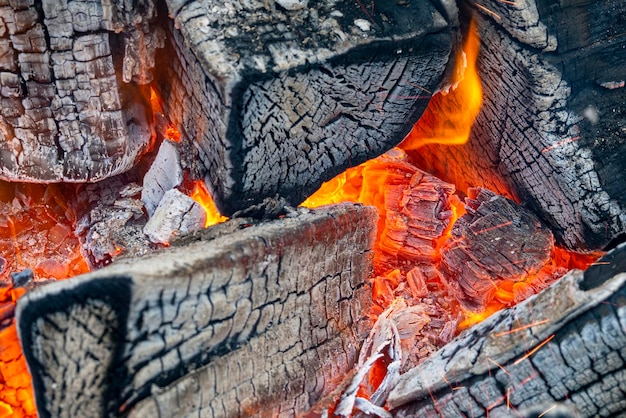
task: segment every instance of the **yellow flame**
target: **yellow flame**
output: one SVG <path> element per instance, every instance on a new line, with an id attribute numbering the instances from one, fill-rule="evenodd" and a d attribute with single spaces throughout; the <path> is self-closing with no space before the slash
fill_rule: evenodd
<path id="1" fill-rule="evenodd" d="M 482 104 L 482 88 L 476 65 L 478 55 L 480 47 L 480 41 L 474 20 L 472 20 L 463 49 L 457 56 L 452 82 L 452 86 L 448 92 L 442 91 L 432 97 L 427 108 L 410 133 L 400 145 L 403 150 L 414 150 L 427 144 L 436 143 L 451 145 L 459 145 L 464 144 L 468 141 L 471 129 Z"/>
<path id="2" fill-rule="evenodd" d="M 190 197 L 200 204 L 205 211 L 206 215 L 205 228 L 228 220 L 228 218 L 220 214 L 204 182 L 200 180 L 195 182 Z"/>

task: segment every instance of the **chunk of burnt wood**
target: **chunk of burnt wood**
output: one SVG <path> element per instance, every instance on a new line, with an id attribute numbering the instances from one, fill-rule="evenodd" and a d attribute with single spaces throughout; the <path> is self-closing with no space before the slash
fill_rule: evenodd
<path id="1" fill-rule="evenodd" d="M 145 99 L 150 94 L 141 85 L 150 81 L 150 72 L 154 64 L 154 51 L 162 44 L 163 30 L 151 27 L 151 22 L 157 16 L 152 0 L 133 1 L 133 8 L 127 8 L 123 1 L 77 1 L 45 0 L 3 2 L 0 8 L 0 179 L 39 182 L 76 181 L 96 181 L 124 171 L 133 165 L 149 144 L 152 134 L 150 109 Z"/>
<path id="2" fill-rule="evenodd" d="M 601 249 L 626 229 L 626 121 L 625 89 L 626 68 L 626 4 L 621 0 L 598 2 L 572 2 L 558 5 L 548 2 L 529 0 L 520 5 L 494 0 L 479 3 L 462 2 L 474 9 L 481 39 L 478 67 L 484 91 L 483 107 L 474 125 L 469 142 L 461 147 L 430 145 L 421 148 L 416 156 L 420 161 L 420 166 L 463 190 L 475 186 L 481 186 L 524 202 L 552 228 L 558 242 L 575 251 Z"/>
<path id="3" fill-rule="evenodd" d="M 498 288 L 498 283 L 504 280 L 522 281 L 536 273 L 549 261 L 553 248 L 553 235 L 535 215 L 512 201 L 487 190 L 477 188 L 469 190 L 466 202 L 467 214 L 458 219 L 452 228 L 452 236 L 444 245 L 441 251 L 441 261 L 438 267 L 451 291 L 465 308 L 480 312 L 493 297 Z"/>
<path id="4" fill-rule="evenodd" d="M 196 241 L 147 257 L 121 260 L 93 273 L 33 290 L 19 300 L 16 315 L 25 357 L 31 368 L 39 416 L 109 416 L 129 413 L 134 416 L 181 416 L 194 414 L 226 416 L 301 413 L 334 388 L 335 378 L 349 371 L 357 359 L 359 347 L 369 331 L 370 286 L 367 282 L 372 270 L 371 250 L 375 234 L 376 210 L 370 207 L 342 204 L 248 227 L 209 241 Z"/>
<path id="5" fill-rule="evenodd" d="M 196 151 L 218 207 L 225 216 L 258 205 L 257 216 L 264 213 L 263 205 L 297 205 L 326 181 L 345 169 L 379 155 L 400 142 L 423 111 L 432 93 L 439 88 L 457 33 L 456 4 L 447 0 L 385 2 L 364 6 L 351 1 L 300 2 L 303 7 L 284 7 L 285 2 L 196 0 L 187 2 L 166 1 L 173 22 L 159 67 L 164 69 L 157 83 L 166 113 Z"/>
<path id="6" fill-rule="evenodd" d="M 381 239 L 377 241 L 375 265 L 378 274 L 397 268 L 401 268 L 407 271 L 417 265 L 431 265 L 437 257 L 437 244 L 442 238 L 451 221 L 452 216 L 451 201 L 458 198 L 454 195 L 455 187 L 428 174 L 407 163 L 398 163 L 380 170 L 381 176 L 389 176 L 384 188 L 384 200 L 385 208 L 383 226 L 379 225 Z M 403 178 L 393 181 L 393 174 L 401 174 Z"/>
<path id="7" fill-rule="evenodd" d="M 582 290 L 583 274 L 575 270 L 543 292 L 512 308 L 503 310 L 463 333 L 431 358 L 402 376 L 387 400 L 395 417 L 409 417 L 434 415 L 444 417 L 472 416 L 477 417 L 509 417 L 513 414 L 530 417 L 540 404 L 545 406 L 540 414 L 559 404 L 573 410 L 578 417 L 619 416 L 625 409 L 626 374 L 624 366 L 624 354 L 626 350 L 626 273 L 618 273 L 592 289 Z"/>

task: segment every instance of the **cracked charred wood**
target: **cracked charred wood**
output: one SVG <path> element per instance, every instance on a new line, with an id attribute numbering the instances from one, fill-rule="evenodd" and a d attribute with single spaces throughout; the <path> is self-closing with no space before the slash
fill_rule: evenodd
<path id="1" fill-rule="evenodd" d="M 626 230 L 626 107 L 624 82 L 626 75 L 626 5 L 623 1 L 554 3 L 529 0 L 517 3 L 487 0 L 474 7 L 481 40 L 478 67 L 484 91 L 483 106 L 473 128 L 469 142 L 461 147 L 430 145 L 420 148 L 417 158 L 421 167 L 464 190 L 468 187 L 481 186 L 523 202 L 551 226 L 558 242 L 576 251 L 600 249 Z"/>
<path id="2" fill-rule="evenodd" d="M 357 359 L 359 346 L 367 335 L 369 324 L 370 286 L 366 282 L 372 270 L 371 250 L 375 234 L 376 209 L 364 206 L 344 204 L 254 225 L 226 234 L 213 241 L 187 241 L 185 247 L 172 247 L 156 256 L 125 259 L 90 274 L 38 288 L 19 300 L 16 315 L 23 351 L 33 378 L 39 417 L 110 416 L 129 413 L 133 416 L 182 416 L 192 414 L 207 416 L 239 416 L 253 411 L 257 414 L 301 413 L 334 388 L 334 377 L 347 372 Z"/>
<path id="3" fill-rule="evenodd" d="M 155 51 L 163 42 L 163 31 L 150 25 L 156 16 L 156 10 L 151 0 L 135 0 L 132 8 L 123 1 L 104 1 L 30 0 L 30 1 L 0 1 L 0 177 L 7 180 L 40 182 L 77 181 L 96 181 L 124 171 L 133 166 L 149 144 L 152 136 L 150 108 L 145 99 L 149 94 L 145 85 L 149 82 Z"/>
<path id="4" fill-rule="evenodd" d="M 523 282 L 537 273 L 551 258 L 553 247 L 553 235 L 534 214 L 510 200 L 484 189 L 474 188 L 468 190 L 465 207 L 468 213 L 456 220 L 451 232 L 451 237 L 442 247 L 439 268 L 449 290 L 459 301 L 465 309 L 481 312 L 494 297 L 503 281 Z M 523 293 L 522 299 L 528 295 Z"/>
<path id="5" fill-rule="evenodd" d="M 360 7 L 354 1 L 284 2 L 279 1 L 199 0 L 185 2 L 168 0 L 168 11 L 173 20 L 160 67 L 164 69 L 156 84 L 168 116 L 197 151 L 207 183 L 212 189 L 217 206 L 227 217 L 235 214 L 260 216 L 281 210 L 286 205 L 296 206 L 324 182 L 347 168 L 379 155 L 401 141 L 424 110 L 433 92 L 439 88 L 458 32 L 456 5 L 448 0 L 385 2 Z"/>
<path id="6" fill-rule="evenodd" d="M 443 417 L 473 416 L 508 417 L 515 413 L 522 416 L 531 416 L 538 406 L 545 406 L 540 414 L 561 403 L 580 417 L 605 416 L 621 416 L 626 408 L 626 371 L 624 364 L 626 349 L 626 276 L 623 262 L 617 263 L 620 268 L 614 269 L 607 265 L 624 258 L 626 246 L 622 245 L 615 250 L 614 258 L 602 259 L 584 273 L 574 270 L 549 288 L 514 307 L 499 312 L 465 332 L 429 359 L 403 376 L 388 398 L 388 404 L 396 417 L 437 415 Z"/>

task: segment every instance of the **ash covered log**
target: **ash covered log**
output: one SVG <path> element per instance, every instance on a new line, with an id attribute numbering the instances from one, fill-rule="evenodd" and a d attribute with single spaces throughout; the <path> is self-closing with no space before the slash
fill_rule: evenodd
<path id="1" fill-rule="evenodd" d="M 626 276 L 623 272 L 626 246 L 622 245 L 584 273 L 574 270 L 548 289 L 512 308 L 504 310 L 466 331 L 424 363 L 405 374 L 388 398 L 388 403 L 397 417 L 435 415 L 444 417 L 471 416 L 507 417 L 516 414 L 537 416 L 537 408 L 541 405 L 540 415 L 560 402 L 576 416 L 615 416 L 626 409 L 624 355 L 626 348 Z"/>
<path id="2" fill-rule="evenodd" d="M 247 227 L 209 241 L 188 242 L 184 247 L 172 248 L 155 256 L 122 260 L 96 272 L 36 289 L 18 301 L 17 320 L 24 353 L 32 374 L 39 416 L 108 416 L 129 413 L 139 416 L 176 416 L 187 414 L 240 415 L 250 411 L 272 413 L 299 413 L 333 389 L 333 377 L 347 372 L 355 362 L 359 346 L 367 334 L 370 288 L 366 281 L 370 274 L 376 215 L 374 208 L 345 204 Z M 208 231 L 229 227 L 223 224 Z"/>
<path id="3" fill-rule="evenodd" d="M 456 4 L 448 0 L 385 2 L 366 5 L 351 1 L 228 1 L 198 0 L 186 2 L 167 0 L 169 14 L 174 20 L 159 67 L 164 69 L 157 82 L 166 113 L 196 150 L 220 212 L 229 216 L 243 210 L 256 216 L 279 211 L 287 204 L 295 206 L 327 180 L 347 168 L 379 155 L 400 142 L 423 111 L 432 93 L 439 88 L 457 33 Z"/>
<path id="4" fill-rule="evenodd" d="M 614 238 L 626 231 L 626 157 L 626 90 L 624 83 L 626 76 L 626 5 L 623 1 L 554 3 L 537 1 L 507 2 L 488 0 L 479 3 L 463 2 L 476 12 L 476 20 L 482 42 L 478 63 L 484 94 L 483 107 L 476 121 L 468 144 L 461 147 L 429 145 L 420 149 L 417 156 L 421 167 L 464 190 L 470 187 L 481 186 L 522 201 L 550 225 L 559 242 L 576 251 L 601 249 Z"/>
<path id="5" fill-rule="evenodd" d="M 149 82 L 155 49 L 162 45 L 163 31 L 150 25 L 156 14 L 156 10 L 151 0 L 134 1 L 131 9 L 121 2 L 45 0 L 41 1 L 3 1 L 0 9 L 0 177 L 9 180 L 40 182 L 73 181 L 96 181 L 124 171 L 133 165 L 149 144 L 152 134 L 150 109 L 145 100 L 149 95 L 141 85 Z"/>

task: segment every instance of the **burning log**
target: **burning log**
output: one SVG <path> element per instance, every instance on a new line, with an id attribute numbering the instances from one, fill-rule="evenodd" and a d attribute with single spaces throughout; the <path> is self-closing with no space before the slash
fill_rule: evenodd
<path id="1" fill-rule="evenodd" d="M 0 140 L 0 175 L 3 179 L 38 182 L 77 181 L 95 181 L 130 169 L 149 145 L 152 137 L 150 111 L 143 85 L 149 82 L 155 51 L 163 42 L 163 31 L 151 26 L 157 11 L 150 0 L 134 1 L 134 8 L 126 8 L 122 2 L 72 1 L 49 0 L 41 2 L 4 2 L 0 9 Z"/>
<path id="2" fill-rule="evenodd" d="M 244 414 L 253 410 L 257 414 L 302 412 L 323 395 L 334 389 L 334 378 L 347 372 L 356 360 L 358 349 L 368 332 L 369 287 L 365 282 L 371 273 L 371 252 L 376 214 L 373 208 L 344 204 L 247 227 L 233 232 L 223 232 L 230 224 L 214 227 L 210 233 L 220 229 L 219 240 L 188 242 L 184 247 L 173 247 L 155 257 L 118 260 L 115 264 L 69 281 L 57 282 L 38 288 L 20 299 L 17 308 L 18 330 L 33 379 L 39 416 L 106 416 L 129 413 L 133 416 L 176 416 L 207 411 Z"/>
<path id="3" fill-rule="evenodd" d="M 510 416 L 514 411 L 523 416 L 525 411 L 532 412 L 539 405 L 546 405 L 542 413 L 554 407 L 555 403 L 562 403 L 579 416 L 613 416 L 626 408 L 626 402 L 623 395 L 626 390 L 623 354 L 626 347 L 626 275 L 624 271 L 624 257 L 626 246 L 623 245 L 583 273 L 576 269 L 541 293 L 512 308 L 501 311 L 467 331 L 419 366 L 402 376 L 387 400 L 396 417 L 437 415 L 442 417 L 473 416 Z"/>
<path id="4" fill-rule="evenodd" d="M 551 232 L 529 211 L 509 200 L 484 189 L 470 189 L 466 204 L 467 214 L 458 219 L 451 231 L 451 238 L 446 242 L 441 250 L 441 262 L 439 267 L 451 291 L 466 309 L 481 312 L 494 297 L 503 281 L 507 280 L 520 283 L 538 273 L 540 269 L 550 261 L 553 248 L 553 237 Z M 529 295 L 527 291 L 523 295 L 515 295 L 515 302 L 521 301 Z"/>
<path id="5" fill-rule="evenodd" d="M 626 30 L 626 3 L 620 0 L 563 4 L 559 6 L 536 1 L 510 2 L 487 0 L 467 6 L 474 8 L 481 44 L 478 67 L 484 90 L 484 102 L 468 143 L 460 148 L 429 144 L 414 154 L 419 166 L 464 190 L 470 187 L 481 186 L 523 202 L 536 213 L 551 227 L 558 241 L 570 249 L 590 251 L 602 248 L 613 239 L 626 231 L 626 183 L 623 178 L 626 148 L 625 133 L 624 81 L 626 77 L 626 51 L 623 47 Z"/>
<path id="6" fill-rule="evenodd" d="M 326 181 L 347 168 L 379 155 L 401 141 L 421 114 L 433 92 L 439 88 L 457 35 L 456 5 L 450 1 L 414 1 L 361 6 L 349 1 L 323 1 L 310 4 L 306 1 L 249 2 L 196 0 L 190 2 L 166 1 L 170 15 L 174 20 L 158 67 L 165 70 L 158 77 L 158 90 L 166 112 L 191 147 L 196 149 L 209 185 L 221 212 L 229 216 L 241 211 L 256 216 L 282 212 L 285 205 L 297 205 Z"/>

